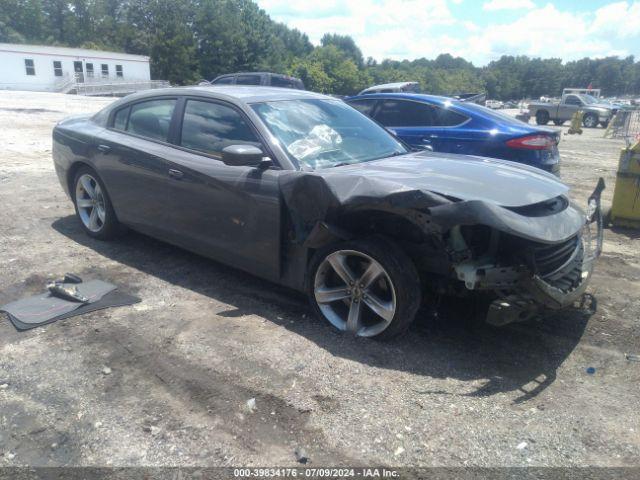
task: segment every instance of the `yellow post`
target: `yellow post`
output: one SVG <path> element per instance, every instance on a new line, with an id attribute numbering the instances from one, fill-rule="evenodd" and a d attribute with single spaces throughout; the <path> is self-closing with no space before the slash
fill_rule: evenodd
<path id="1" fill-rule="evenodd" d="M 611 221 L 613 225 L 634 228 L 640 228 L 640 141 L 630 147 L 622 149 L 618 168 L 613 200 L 611 211 Z"/>
<path id="2" fill-rule="evenodd" d="M 579 110 L 574 113 L 571 119 L 571 123 L 567 133 L 571 134 L 582 134 L 582 124 L 583 120 L 584 112 Z"/>

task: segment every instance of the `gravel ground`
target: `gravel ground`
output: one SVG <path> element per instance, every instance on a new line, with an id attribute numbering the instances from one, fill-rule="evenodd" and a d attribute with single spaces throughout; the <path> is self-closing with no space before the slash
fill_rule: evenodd
<path id="1" fill-rule="evenodd" d="M 625 353 L 640 353 L 640 287 L 639 232 L 606 230 L 604 253 L 590 288 L 597 301 L 596 314 L 576 310 L 541 321 L 495 328 L 449 313 L 436 318 L 423 312 L 408 336 L 386 344 L 340 335 L 323 322 L 312 318 L 303 298 L 271 284 L 133 232 L 112 244 L 95 241 L 83 235 L 52 168 L 50 133 L 55 122 L 69 114 L 96 111 L 111 99 L 3 91 L 0 99 L 0 304 L 41 291 L 47 279 L 69 272 L 110 281 L 143 298 L 141 304 L 96 312 L 18 334 L 6 320 L 0 321 L 0 465 L 167 466 L 296 465 L 295 448 L 304 448 L 312 465 L 529 466 L 638 466 L 640 455 L 640 421 L 638 397 L 639 363 L 625 359 Z M 576 136 L 562 135 L 562 178 L 573 187 L 573 197 L 583 203 L 601 175 L 609 184 L 603 198 L 611 200 L 621 141 L 602 139 L 602 128 Z M 255 398 L 255 410 L 246 404 Z"/>

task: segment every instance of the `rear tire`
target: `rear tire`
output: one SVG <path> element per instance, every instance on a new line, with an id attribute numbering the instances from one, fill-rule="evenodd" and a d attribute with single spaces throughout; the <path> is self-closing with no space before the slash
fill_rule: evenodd
<path id="1" fill-rule="evenodd" d="M 417 270 L 413 262 L 402 249 L 392 242 L 379 237 L 371 237 L 337 243 L 318 250 L 311 260 L 307 282 L 307 292 L 312 308 L 318 317 L 327 321 L 340 330 L 349 331 L 358 336 L 368 337 L 383 340 L 393 338 L 405 332 L 413 321 L 421 303 L 421 284 Z"/>
<path id="2" fill-rule="evenodd" d="M 71 193 L 76 213 L 82 227 L 86 234 L 96 239 L 105 240 L 113 238 L 122 232 L 122 228 L 118 221 L 105 186 L 95 170 L 87 166 L 81 166 L 76 172 Z"/>
<path id="3" fill-rule="evenodd" d="M 546 125 L 549 121 L 550 117 L 548 112 L 544 110 L 541 110 L 536 113 L 536 123 L 539 125 Z"/>
<path id="4" fill-rule="evenodd" d="M 595 128 L 597 127 L 599 122 L 598 119 L 597 115 L 596 115 L 592 113 L 586 113 L 583 119 L 583 124 L 585 128 Z"/>

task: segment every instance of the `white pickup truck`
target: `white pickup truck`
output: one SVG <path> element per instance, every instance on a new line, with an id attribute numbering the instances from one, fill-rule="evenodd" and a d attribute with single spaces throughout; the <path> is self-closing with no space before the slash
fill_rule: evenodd
<path id="1" fill-rule="evenodd" d="M 565 121 L 570 120 L 576 111 L 580 110 L 584 112 L 583 121 L 584 126 L 588 128 L 595 128 L 599 124 L 606 127 L 619 108 L 611 104 L 602 102 L 598 99 L 587 94 L 564 94 L 560 102 L 554 101 L 542 102 L 531 102 L 529 105 L 529 112 L 531 116 L 535 118 L 538 125 L 546 125 L 549 121 L 553 121 L 555 125 L 562 125 Z"/>

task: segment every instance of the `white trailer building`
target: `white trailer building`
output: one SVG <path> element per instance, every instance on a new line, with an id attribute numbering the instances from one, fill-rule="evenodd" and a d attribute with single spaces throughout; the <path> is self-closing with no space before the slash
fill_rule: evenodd
<path id="1" fill-rule="evenodd" d="M 0 43 L 0 89 L 36 91 L 66 92 L 77 88 L 119 83 L 137 84 L 143 82 L 150 82 L 150 72 L 149 57 L 138 55 L 78 48 Z"/>

